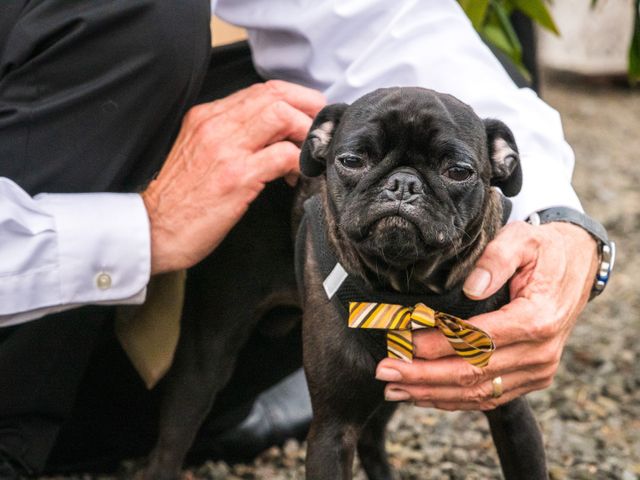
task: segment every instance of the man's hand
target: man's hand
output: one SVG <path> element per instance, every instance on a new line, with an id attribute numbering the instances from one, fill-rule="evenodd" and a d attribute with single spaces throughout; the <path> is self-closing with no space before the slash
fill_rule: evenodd
<path id="1" fill-rule="evenodd" d="M 389 382 L 384 393 L 388 400 L 412 400 L 418 405 L 450 410 L 488 410 L 532 391 L 546 388 L 552 383 L 565 344 L 578 315 L 587 303 L 597 267 L 596 241 L 584 230 L 574 225 L 559 222 L 536 226 L 517 221 L 506 226 L 487 247 L 464 285 L 464 292 L 472 299 L 488 298 L 510 279 L 511 302 L 499 310 L 468 319 L 471 323 L 488 332 L 494 340 L 497 348 L 486 368 L 475 367 L 456 355 L 442 334 L 434 330 L 414 332 L 416 355 L 412 364 L 385 358 L 378 365 L 376 378 Z M 492 399 L 492 379 L 502 376 L 504 395 Z"/>
<path id="2" fill-rule="evenodd" d="M 160 173 L 142 195 L 150 219 L 151 229 L 151 270 L 153 274 L 190 267 L 201 260 L 213 250 L 240 219 L 268 181 L 284 176 L 292 184 L 298 176 L 299 146 L 304 140 L 313 118 L 325 104 L 325 99 L 319 92 L 282 81 L 271 81 L 264 84 L 257 84 L 223 99 L 194 107 L 185 116 L 180 133 Z"/>

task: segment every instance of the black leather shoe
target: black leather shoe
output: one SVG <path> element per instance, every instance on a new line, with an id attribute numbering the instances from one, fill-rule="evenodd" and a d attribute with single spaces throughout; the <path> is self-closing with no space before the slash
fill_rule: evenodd
<path id="1" fill-rule="evenodd" d="M 246 418 L 236 426 L 223 432 L 208 436 L 206 430 L 201 431 L 190 457 L 191 461 L 202 461 L 206 459 L 224 460 L 231 463 L 250 461 L 263 451 L 272 446 L 282 446 L 287 439 L 303 440 L 306 436 L 312 416 L 311 403 L 303 371 L 300 369 L 259 395 Z"/>

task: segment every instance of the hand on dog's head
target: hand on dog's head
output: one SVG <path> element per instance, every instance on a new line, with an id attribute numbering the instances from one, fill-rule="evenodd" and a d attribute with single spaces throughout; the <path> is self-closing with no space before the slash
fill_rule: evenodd
<path id="1" fill-rule="evenodd" d="M 519 192 L 523 180 L 516 144 L 509 128 L 499 120 L 481 120 L 470 107 L 451 96 L 422 88 L 381 88 L 349 104 L 335 104 L 325 107 L 315 119 L 301 151 L 301 172 L 308 177 L 325 173 L 329 224 L 335 228 L 332 236 L 336 249 L 350 253 L 352 266 L 366 279 L 372 277 L 366 273 L 374 271 L 382 284 L 400 290 L 422 289 L 425 285 L 435 291 L 450 287 L 464 277 L 479 253 L 500 226 L 502 209 L 499 194 L 491 187 L 499 187 L 505 195 L 512 196 Z M 401 281 L 410 272 L 413 280 Z"/>

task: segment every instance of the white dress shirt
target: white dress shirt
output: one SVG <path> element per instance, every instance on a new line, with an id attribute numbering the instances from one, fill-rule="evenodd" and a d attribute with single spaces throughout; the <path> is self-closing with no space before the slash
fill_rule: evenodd
<path id="1" fill-rule="evenodd" d="M 543 102 L 529 89 L 518 89 L 487 47 L 482 43 L 456 0 L 212 0 L 212 10 L 224 20 L 247 29 L 256 67 L 263 77 L 288 80 L 322 90 L 330 101 L 351 101 L 378 87 L 417 85 L 452 94 L 470 105 L 482 117 L 499 118 L 512 129 L 519 147 L 523 169 L 523 189 L 515 199 L 511 219 L 524 219 L 533 211 L 560 205 L 581 209 L 580 203 L 570 184 L 574 161 L 572 150 L 565 141 L 558 113 Z M 18 323 L 79 304 L 134 303 L 143 301 L 150 263 L 148 220 L 140 196 L 133 194 L 40 195 L 31 199 L 13 183 L 0 179 L 0 326 Z"/>

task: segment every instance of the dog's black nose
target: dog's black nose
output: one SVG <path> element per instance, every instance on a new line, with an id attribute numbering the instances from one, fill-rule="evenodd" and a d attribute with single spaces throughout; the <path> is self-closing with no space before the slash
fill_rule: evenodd
<path id="1" fill-rule="evenodd" d="M 384 186 L 386 195 L 392 200 L 411 201 L 419 196 L 422 190 L 423 184 L 417 173 L 413 170 L 406 170 L 398 170 L 388 177 Z"/>

